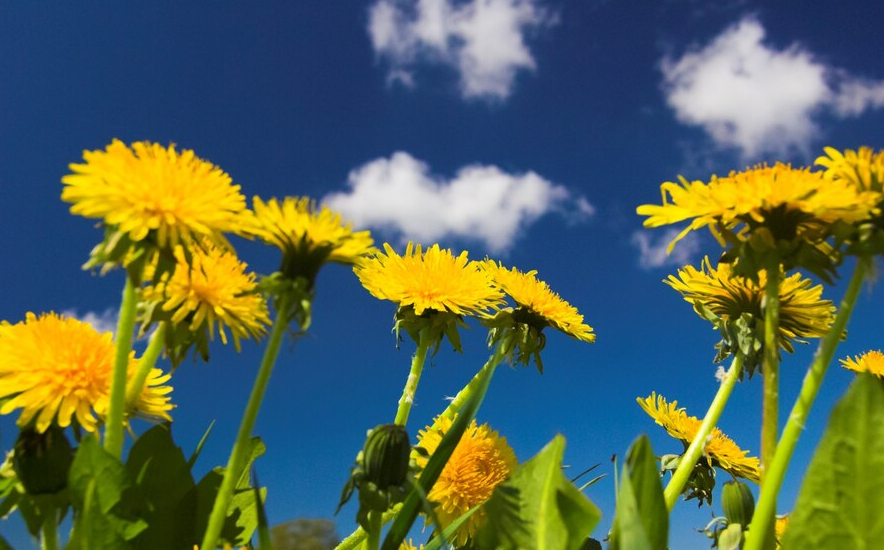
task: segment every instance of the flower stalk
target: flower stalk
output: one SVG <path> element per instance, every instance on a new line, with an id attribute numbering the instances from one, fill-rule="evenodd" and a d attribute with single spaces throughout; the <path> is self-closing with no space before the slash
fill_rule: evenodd
<path id="1" fill-rule="evenodd" d="M 116 334 L 116 347 L 106 423 L 104 449 L 118 459 L 122 456 L 124 425 L 124 413 L 126 398 L 126 387 L 129 357 L 131 350 L 137 303 L 136 287 L 131 277 L 127 275 L 122 297 Z"/>
<path id="2" fill-rule="evenodd" d="M 129 382 L 126 389 L 126 405 L 127 409 L 131 409 L 135 407 L 142 392 L 146 381 L 151 371 L 155 366 L 158 359 L 163 349 L 165 335 L 167 328 L 167 322 L 163 322 L 158 325 L 151 338 L 141 358 L 138 369 L 133 377 Z"/>
<path id="3" fill-rule="evenodd" d="M 679 464 L 664 491 L 664 497 L 668 511 L 672 510 L 679 496 L 683 491 L 695 466 L 702 454 L 708 438 L 719 419 L 738 379 L 743 366 L 744 359 L 742 354 L 736 354 L 711 404 L 697 433 L 682 457 Z"/>
<path id="4" fill-rule="evenodd" d="M 215 499 L 213 507 L 200 548 L 215 548 L 226 517 L 228 508 L 236 485 L 239 480 L 246 456 L 246 451 L 262 400 L 288 324 L 286 312 L 289 308 L 290 295 L 284 293 L 278 303 L 276 318 L 241 422 L 240 427 L 225 470 L 223 480 Z"/>
<path id="5" fill-rule="evenodd" d="M 58 528 L 57 524 L 58 516 L 57 512 L 53 507 L 49 512 L 44 520 L 41 529 L 41 550 L 58 550 Z"/>
<path id="6" fill-rule="evenodd" d="M 432 336 L 431 331 L 427 328 L 420 329 L 418 345 L 412 360 L 411 368 L 401 397 L 399 401 L 394 423 L 401 426 L 405 426 L 407 422 L 414 400 L 417 388 L 429 348 L 432 342 Z"/>
<path id="7" fill-rule="evenodd" d="M 869 269 L 869 259 L 859 258 L 835 319 L 828 333 L 821 341 L 812 363 L 804 379 L 799 395 L 794 404 L 780 440 L 765 477 L 765 482 L 761 490 L 752 524 L 746 539 L 746 550 L 762 550 L 765 538 L 763 535 L 773 526 L 773 520 L 776 509 L 776 499 L 799 437 L 804 427 L 806 419 L 815 400 L 858 297 L 860 289 Z"/>
<path id="8" fill-rule="evenodd" d="M 763 301 L 764 323 L 764 340 L 762 361 L 763 381 L 763 400 L 761 442 L 761 481 L 763 485 L 777 445 L 778 418 L 779 362 L 779 343 L 778 339 L 780 306 L 779 299 L 780 282 L 781 278 L 779 262 L 774 260 L 766 267 L 767 279 Z"/>

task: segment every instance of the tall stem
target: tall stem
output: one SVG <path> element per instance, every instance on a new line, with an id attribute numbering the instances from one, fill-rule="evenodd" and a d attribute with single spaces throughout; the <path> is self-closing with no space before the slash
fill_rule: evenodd
<path id="1" fill-rule="evenodd" d="M 138 369 L 133 377 L 129 382 L 126 389 L 126 405 L 129 410 L 135 407 L 142 392 L 148 376 L 155 365 L 163 348 L 165 334 L 167 327 L 167 322 L 162 322 L 155 330 L 140 360 Z"/>
<path id="2" fill-rule="evenodd" d="M 805 377 L 798 397 L 795 401 L 769 469 L 759 499 L 746 542 L 745 550 L 761 550 L 764 538 L 763 534 L 770 529 L 776 510 L 776 499 L 797 442 L 843 333 L 850 317 L 869 267 L 867 259 L 859 258 L 834 322 L 821 342 Z"/>
<path id="3" fill-rule="evenodd" d="M 127 375 L 129 357 L 131 350 L 136 311 L 137 299 L 136 289 L 130 277 L 127 275 L 122 297 L 116 334 L 116 346 L 106 423 L 104 449 L 119 459 L 122 455 L 124 424 L 123 414 L 125 409 Z"/>
<path id="4" fill-rule="evenodd" d="M 399 401 L 394 423 L 401 426 L 405 426 L 407 422 L 425 361 L 431 342 L 431 334 L 429 329 L 425 328 L 420 330 L 417 348 L 412 360 L 411 368 L 401 397 Z"/>
<path id="5" fill-rule="evenodd" d="M 779 304 L 780 267 L 778 262 L 771 262 L 766 269 L 767 280 L 763 302 L 764 320 L 764 345 L 762 361 L 763 381 L 763 399 L 761 445 L 761 480 L 762 486 L 777 446 L 779 381 Z"/>
<path id="6" fill-rule="evenodd" d="M 228 509 L 235 487 L 241 476 L 251 435 L 260 406 L 288 324 L 286 313 L 289 308 L 289 295 L 283 295 L 279 301 L 276 319 L 248 401 L 234 445 L 231 452 L 220 488 L 216 496 L 205 534 L 200 548 L 207 550 L 214 549 L 226 518 Z"/>
<path id="7" fill-rule="evenodd" d="M 53 507 L 46 516 L 46 517 L 41 528 L 41 550 L 58 550 L 58 516 L 57 511 Z"/>
<path id="8" fill-rule="evenodd" d="M 721 415 L 741 372 L 743 364 L 743 356 L 738 354 L 734 356 L 732 363 L 714 398 L 707 411 L 698 431 L 680 461 L 671 479 L 664 490 L 664 497 L 668 510 L 672 510 L 679 496 L 682 492 L 695 466 L 702 454 L 708 438 Z"/>
<path id="9" fill-rule="evenodd" d="M 382 517 L 381 512 L 371 511 L 368 515 L 369 526 L 370 528 L 367 533 L 366 544 L 366 550 L 378 550 L 380 543 L 380 537 L 382 526 Z"/>

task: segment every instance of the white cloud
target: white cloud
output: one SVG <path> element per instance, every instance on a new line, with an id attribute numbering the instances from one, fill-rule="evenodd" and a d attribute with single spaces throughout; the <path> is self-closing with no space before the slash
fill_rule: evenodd
<path id="1" fill-rule="evenodd" d="M 548 212 L 558 212 L 570 223 L 586 220 L 595 210 L 584 197 L 574 195 L 564 187 L 553 183 L 531 171 L 521 174 L 508 173 L 495 166 L 474 164 L 461 168 L 451 180 L 432 174 L 428 165 L 405 152 L 396 152 L 391 157 L 375 159 L 351 171 L 348 177 L 348 191 L 333 193 L 322 199 L 328 206 L 341 212 L 358 227 L 368 227 L 395 232 L 405 240 L 429 243 L 448 237 L 464 238 L 484 242 L 491 252 L 504 252 L 511 247 L 520 231 Z"/>
<path id="2" fill-rule="evenodd" d="M 639 265 L 644 269 L 650 269 L 668 266 L 683 266 L 691 262 L 696 254 L 700 249 L 700 243 L 698 237 L 695 233 L 689 233 L 676 244 L 671 254 L 667 254 L 666 247 L 680 234 L 680 229 L 670 228 L 655 237 L 647 230 L 636 230 L 632 236 L 632 244 L 639 249 Z"/>
<path id="3" fill-rule="evenodd" d="M 83 322 L 91 324 L 95 330 L 102 333 L 107 332 L 115 333 L 117 327 L 118 317 L 117 309 L 109 308 L 101 312 L 88 311 L 83 314 L 78 314 L 76 309 L 71 309 L 61 312 L 62 316 L 78 319 Z"/>
<path id="4" fill-rule="evenodd" d="M 793 149 L 805 150 L 818 130 L 813 116 L 826 110 L 839 117 L 856 116 L 868 109 L 884 107 L 884 81 L 863 80 L 818 60 L 802 46 L 795 44 L 781 50 L 764 43 L 765 30 L 758 20 L 749 16 L 730 27 L 704 47 L 687 52 L 679 59 L 664 58 L 661 65 L 667 102 L 681 122 L 702 127 L 716 143 L 722 146 L 738 148 L 746 159 L 767 151 L 783 153 Z"/>
<path id="5" fill-rule="evenodd" d="M 460 74 L 460 94 L 465 98 L 505 99 L 511 94 L 518 71 L 535 69 L 536 63 L 524 39 L 528 31 L 552 24 L 554 20 L 547 11 L 539 7 L 536 0 L 470 0 L 462 3 L 451 0 L 379 0 L 370 7 L 368 31 L 376 54 L 388 63 L 388 82 L 399 82 L 410 88 L 414 86 L 414 67 L 420 63 L 440 64 L 452 67 Z"/>

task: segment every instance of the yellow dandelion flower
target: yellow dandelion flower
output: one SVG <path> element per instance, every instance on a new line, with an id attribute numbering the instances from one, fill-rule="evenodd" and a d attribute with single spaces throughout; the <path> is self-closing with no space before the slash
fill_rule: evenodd
<path id="1" fill-rule="evenodd" d="M 0 324 L 0 399 L 10 398 L 0 408 L 0 414 L 8 414 L 17 409 L 22 409 L 18 422 L 18 426 L 26 426 L 34 420 L 37 431 L 43 433 L 54 421 L 62 428 L 69 426 L 74 418 L 83 429 L 92 433 L 107 411 L 115 350 L 111 333 L 99 333 L 90 324 L 51 313 L 38 316 L 28 312 L 25 322 Z M 162 385 L 170 379 L 158 369 L 152 369 L 139 400 L 135 405 L 135 412 L 171 421 L 168 413 L 172 408 L 167 394 L 173 389 Z M 128 366 L 129 375 L 134 376 L 139 362 L 132 352 Z"/>
<path id="2" fill-rule="evenodd" d="M 196 157 L 192 150 L 176 151 L 174 144 L 167 148 L 146 141 L 133 143 L 131 148 L 116 138 L 105 150 L 84 151 L 84 164 L 70 164 L 72 173 L 63 177 L 62 200 L 72 203 L 71 212 L 89 218 L 103 219 L 106 225 L 114 227 L 131 241 L 139 242 L 154 234 L 157 246 L 164 248 L 206 237 L 220 243 L 225 241 L 221 232 L 241 232 L 244 227 L 245 198 L 240 192 L 240 186 L 232 184 L 230 176 L 214 165 Z"/>
<path id="3" fill-rule="evenodd" d="M 747 451 L 741 450 L 734 441 L 717 428 L 714 427 L 703 452 L 709 465 L 719 467 L 737 477 L 743 478 L 757 483 L 760 479 L 760 463 L 758 458 L 749 456 Z M 698 432 L 702 422 L 699 418 L 686 415 L 685 408 L 677 408 L 677 401 L 667 402 L 665 398 L 652 393 L 649 397 L 636 399 L 640 406 L 647 413 L 674 438 L 682 441 L 686 447 L 691 443 Z"/>
<path id="4" fill-rule="evenodd" d="M 584 322 L 584 318 L 577 309 L 551 290 L 547 283 L 537 278 L 535 270 L 522 272 L 515 268 L 508 269 L 493 261 L 485 261 L 484 266 L 491 275 L 495 284 L 515 301 L 519 306 L 523 307 L 543 326 L 551 326 L 576 339 L 587 342 L 594 342 L 596 338 L 592 328 Z"/>
<path id="5" fill-rule="evenodd" d="M 474 419 L 465 432 L 428 496 L 429 500 L 438 504 L 436 514 L 442 525 L 436 526 L 443 530 L 456 519 L 475 506 L 487 500 L 497 485 L 504 481 L 517 465 L 515 454 L 504 438 L 486 424 L 478 426 Z M 445 434 L 451 427 L 453 420 L 439 415 L 432 425 L 420 431 L 417 444 L 432 456 Z M 481 508 L 457 529 L 455 534 L 456 546 L 464 546 L 486 520 L 485 512 Z M 428 458 L 416 454 L 416 462 L 421 469 L 427 465 Z"/>
<path id="6" fill-rule="evenodd" d="M 843 367 L 856 372 L 868 372 L 873 374 L 880 378 L 884 378 L 884 354 L 879 350 L 872 350 L 860 355 L 839 360 Z"/>
<path id="7" fill-rule="evenodd" d="M 205 250 L 200 247 L 194 247 L 189 262 L 182 247 L 176 247 L 174 253 L 177 263 L 173 272 L 165 274 L 157 284 L 143 289 L 143 299 L 147 302 L 162 302 L 161 311 L 171 313 L 171 323 L 187 323 L 189 331 L 196 333 L 207 330 L 209 339 L 213 339 L 216 325 L 223 343 L 227 343 L 225 327 L 230 328 L 236 349 L 240 351 L 240 339 L 259 338 L 265 334 L 269 319 L 265 300 L 258 291 L 255 274 L 246 271 L 247 265 L 236 257 L 235 253 L 227 249 L 204 243 Z"/>
<path id="8" fill-rule="evenodd" d="M 378 252 L 353 268 L 365 288 L 376 298 L 390 300 L 402 307 L 413 306 L 415 314 L 419 316 L 426 311 L 449 312 L 458 315 L 469 315 L 484 316 L 488 310 L 501 303 L 502 292 L 494 286 L 491 275 L 481 267 L 480 262 L 470 261 L 466 250 L 456 257 L 449 249 L 441 249 L 437 243 L 424 252 L 420 246 L 409 243 L 404 254 L 400 257 L 388 244 L 384 244 L 385 253 Z"/>
<path id="9" fill-rule="evenodd" d="M 732 171 L 727 177 L 719 178 L 714 176 L 708 184 L 701 181 L 664 182 L 661 186 L 663 205 L 642 205 L 637 208 L 637 213 L 648 217 L 644 222 L 645 227 L 657 227 L 692 219 L 689 226 L 683 230 L 669 246 L 669 250 L 690 231 L 708 227 L 722 243 L 721 230 L 731 230 L 742 224 L 765 224 L 774 234 L 775 238 L 791 239 L 799 236 L 820 237 L 819 227 L 839 221 L 853 222 L 867 218 L 877 202 L 874 194 L 864 193 L 845 181 L 827 179 L 822 172 L 815 172 L 807 168 L 793 168 L 787 164 L 778 163 L 773 166 L 762 165 L 740 172 Z"/>
<path id="10" fill-rule="evenodd" d="M 253 197 L 254 215 L 248 233 L 258 237 L 264 241 L 281 249 L 284 254 L 283 273 L 301 275 L 312 279 L 323 262 L 333 262 L 351 265 L 356 263 L 373 249 L 373 241 L 368 231 L 353 231 L 351 224 L 344 223 L 341 215 L 323 206 L 319 207 L 309 198 L 286 197 L 281 203 L 274 198 L 265 203 L 258 197 Z"/>
<path id="11" fill-rule="evenodd" d="M 775 523 L 775 535 L 777 543 L 777 548 L 780 548 L 780 543 L 789 525 L 790 519 L 790 514 L 778 516 L 777 515 Z"/>
<path id="12" fill-rule="evenodd" d="M 833 180 L 845 180 L 854 186 L 859 190 L 866 191 L 881 192 L 884 185 L 884 149 L 875 154 L 870 147 L 861 147 L 857 150 L 846 149 L 843 153 L 831 147 L 823 148 L 827 154 L 816 159 L 816 164 L 821 165 L 826 169 L 824 173 L 826 178 Z"/>
<path id="13" fill-rule="evenodd" d="M 423 544 L 419 545 L 420 546 L 415 546 L 412 539 L 409 539 L 407 542 L 403 541 L 400 546 L 400 550 L 423 550 L 424 546 Z"/>
<path id="14" fill-rule="evenodd" d="M 760 321 L 764 318 L 761 306 L 766 286 L 766 271 L 760 271 L 757 284 L 750 279 L 734 275 L 730 264 L 720 263 L 717 269 L 711 267 L 710 259 L 706 256 L 699 271 L 690 265 L 678 270 L 678 275 L 671 275 L 664 282 L 680 293 L 700 313 L 697 302 L 725 320 L 736 321 L 743 314 L 749 314 Z M 822 285 L 812 286 L 812 281 L 796 273 L 786 278 L 781 272 L 779 337 L 780 345 L 789 352 L 793 351 L 792 341 L 798 338 L 821 337 L 825 335 L 834 319 L 835 307 L 831 301 L 821 299 L 823 289 Z"/>

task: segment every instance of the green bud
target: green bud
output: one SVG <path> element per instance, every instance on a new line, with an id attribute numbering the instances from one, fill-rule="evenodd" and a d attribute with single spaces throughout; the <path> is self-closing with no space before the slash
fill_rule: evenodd
<path id="1" fill-rule="evenodd" d="M 370 432 L 364 446 L 362 460 L 366 480 L 375 484 L 379 490 L 384 491 L 391 487 L 400 487 L 405 483 L 409 469 L 411 447 L 408 434 L 403 426 L 391 424 L 377 426 Z"/>
<path id="2" fill-rule="evenodd" d="M 14 447 L 13 468 L 19 480 L 29 495 L 54 494 L 66 488 L 68 474 L 73 458 L 73 451 L 62 429 L 53 425 L 44 432 L 39 434 L 34 428 L 26 428 L 21 431 Z"/>
<path id="3" fill-rule="evenodd" d="M 753 515 L 755 507 L 755 503 L 754 498 L 748 486 L 744 483 L 740 481 L 728 481 L 723 485 L 722 492 L 722 504 L 725 516 L 730 524 L 741 524 L 744 530 L 748 525 Z"/>

